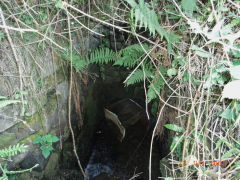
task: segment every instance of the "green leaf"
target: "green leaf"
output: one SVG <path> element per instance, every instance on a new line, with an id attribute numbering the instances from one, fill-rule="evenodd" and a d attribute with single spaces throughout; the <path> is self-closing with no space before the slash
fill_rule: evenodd
<path id="1" fill-rule="evenodd" d="M 160 93 L 161 88 L 164 83 L 163 79 L 159 76 L 157 77 L 155 77 L 152 81 L 152 82 L 149 86 L 147 93 L 147 95 L 148 103 L 152 101 L 153 99 L 157 98 L 159 93 Z M 163 69 L 160 69 L 161 72 L 164 76 L 165 72 L 163 72 Z"/>
<path id="2" fill-rule="evenodd" d="M 224 138 L 219 139 L 216 144 L 216 148 L 219 148 L 222 143 L 224 143 L 230 148 L 232 148 L 232 145 L 228 142 L 228 138 L 227 140 L 224 136 Z"/>
<path id="3" fill-rule="evenodd" d="M 231 166 L 230 169 L 234 169 L 240 167 L 240 161 L 238 161 L 234 163 L 235 164 Z M 237 175 L 238 176 L 240 174 L 240 170 L 239 169 L 235 176 Z M 238 178 L 236 177 L 236 178 L 234 180 Z"/>
<path id="4" fill-rule="evenodd" d="M 220 117 L 230 120 L 232 120 L 233 116 L 233 111 L 230 109 L 226 109 L 220 116 Z"/>
<path id="5" fill-rule="evenodd" d="M 128 3 L 129 3 L 132 8 L 135 8 L 137 6 L 137 2 L 136 4 L 135 0 L 124 0 Z"/>
<path id="6" fill-rule="evenodd" d="M 64 9 L 62 4 L 62 0 L 59 0 L 55 5 L 55 7 L 60 9 Z"/>
<path id="7" fill-rule="evenodd" d="M 237 66 L 235 65 L 240 65 L 240 60 L 235 60 L 231 62 L 234 64 L 232 65 Z"/>
<path id="8" fill-rule="evenodd" d="M 136 71 L 132 73 L 132 74 L 128 79 L 126 82 L 126 84 L 127 86 L 135 84 L 140 82 L 144 80 L 144 73 L 142 69 L 137 69 Z M 145 71 L 145 75 L 146 79 L 147 77 L 149 78 L 153 75 L 150 71 L 146 70 Z"/>
<path id="9" fill-rule="evenodd" d="M 25 22 L 26 24 L 31 25 L 32 23 L 32 21 L 28 19 L 26 19 Z"/>
<path id="10" fill-rule="evenodd" d="M 178 126 L 174 124 L 165 124 L 164 126 L 167 128 L 176 132 L 181 132 L 182 134 L 185 130 L 181 127 Z"/>
<path id="11" fill-rule="evenodd" d="M 36 138 L 33 140 L 33 144 L 42 143 L 42 137 L 40 135 L 36 134 Z"/>
<path id="12" fill-rule="evenodd" d="M 44 146 L 41 146 L 40 148 L 42 151 L 42 155 L 43 155 L 45 159 L 50 155 L 50 151 L 48 147 Z"/>
<path id="13" fill-rule="evenodd" d="M 0 99 L 6 99 L 8 97 L 2 96 L 0 96 Z"/>
<path id="14" fill-rule="evenodd" d="M 182 83 L 190 81 L 189 80 L 189 76 L 188 71 L 185 71 L 183 75 L 182 82 Z"/>
<path id="15" fill-rule="evenodd" d="M 172 143 L 170 147 L 171 154 L 175 149 L 176 148 L 177 148 L 183 140 L 184 138 L 184 136 L 179 137 L 181 136 L 175 136 L 173 139 Z"/>
<path id="16" fill-rule="evenodd" d="M 226 159 L 236 154 L 239 154 L 239 150 L 236 148 L 232 148 L 234 149 L 231 149 L 228 151 L 223 155 L 222 156 L 221 158 L 224 159 Z"/>
<path id="17" fill-rule="evenodd" d="M 224 64 L 219 64 L 216 69 L 216 72 L 221 73 L 222 73 L 228 70 L 225 66 Z"/>
<path id="18" fill-rule="evenodd" d="M 238 50 L 230 50 L 230 54 L 236 58 L 240 58 L 240 51 Z M 239 49 L 240 47 L 240 46 L 234 46 L 234 48 Z"/>
<path id="19" fill-rule="evenodd" d="M 193 45 L 191 49 L 195 51 L 197 55 L 201 56 L 199 57 L 207 58 L 212 57 L 212 54 L 195 45 Z"/>
<path id="20" fill-rule="evenodd" d="M 25 152 L 27 148 L 28 147 L 23 144 L 21 146 L 18 142 L 18 144 L 11 146 L 11 144 L 8 148 L 0 149 L 0 157 L 3 158 L 7 157 L 9 158 L 14 155 L 15 155 L 19 152 Z"/>
<path id="21" fill-rule="evenodd" d="M 0 103 L 0 109 L 1 109 L 6 106 L 10 104 L 15 104 L 21 101 L 17 100 L 1 100 Z"/>
<path id="22" fill-rule="evenodd" d="M 174 137 L 170 147 L 170 151 L 172 151 L 174 148 L 177 142 L 178 142 L 180 138 L 181 137 L 178 136 Z"/>
<path id="23" fill-rule="evenodd" d="M 177 70 L 174 68 L 169 69 L 167 71 L 167 75 L 170 77 L 177 75 Z"/>
<path id="24" fill-rule="evenodd" d="M 140 82 L 144 80 L 144 74 L 142 69 L 138 69 L 134 72 L 133 73 L 128 79 L 126 82 L 126 84 L 127 86 L 135 84 Z"/>
<path id="25" fill-rule="evenodd" d="M 173 178 L 171 177 L 168 177 L 164 178 L 164 180 L 173 180 Z"/>
<path id="26" fill-rule="evenodd" d="M 239 79 L 240 81 L 240 65 L 236 66 L 230 67 L 229 71 L 230 71 L 231 76 L 236 79 Z"/>
<path id="27" fill-rule="evenodd" d="M 154 89 L 153 84 L 150 84 L 150 85 L 147 92 L 147 103 L 150 103 L 153 99 L 157 98 L 157 95 Z"/>
<path id="28" fill-rule="evenodd" d="M 53 136 L 52 138 L 52 142 L 56 142 L 60 140 L 59 139 L 57 136 Z"/>
<path id="29" fill-rule="evenodd" d="M 14 97 L 14 99 L 19 99 L 20 98 L 20 94 L 16 94 Z"/>
<path id="30" fill-rule="evenodd" d="M 116 55 L 114 51 L 108 48 L 99 48 L 95 50 L 90 54 L 90 57 L 88 61 L 90 64 L 93 63 L 97 63 L 102 64 L 111 62 L 115 60 L 116 60 Z"/>
<path id="31" fill-rule="evenodd" d="M 222 141 L 223 140 L 219 139 L 216 144 L 216 148 L 219 148 L 221 146 L 222 142 Z"/>
<path id="32" fill-rule="evenodd" d="M 236 108 L 238 113 L 240 113 L 240 103 L 236 102 Z M 239 142 L 240 142 L 240 141 L 239 140 Z"/>
<path id="33" fill-rule="evenodd" d="M 192 14 L 195 9 L 196 11 L 196 0 L 182 0 L 181 3 L 181 5 L 184 11 L 189 13 Z"/>
<path id="34" fill-rule="evenodd" d="M 225 159 L 230 157 L 234 154 L 230 151 L 232 150 L 228 151 L 224 154 L 222 155 L 221 159 Z"/>
<path id="35" fill-rule="evenodd" d="M 168 32 L 160 25 L 158 21 L 158 17 L 154 10 L 150 9 L 148 4 L 143 1 L 145 0 L 139 0 L 139 4 L 136 3 L 135 0 L 124 0 L 129 3 L 132 8 L 134 12 L 131 14 L 134 14 L 135 19 L 135 23 L 133 24 L 139 24 L 139 28 L 144 27 L 149 30 L 150 34 L 153 34 L 154 37 L 156 32 L 160 35 L 161 38 L 165 37 L 169 44 L 169 38 L 170 36 Z"/>
<path id="36" fill-rule="evenodd" d="M 31 116 L 31 114 L 27 112 L 26 114 L 25 112 L 25 116 L 29 116 L 27 117 Z"/>
<path id="37" fill-rule="evenodd" d="M 217 82 L 218 84 L 223 86 L 227 79 L 225 77 L 221 76 L 217 79 Z"/>
<path id="38" fill-rule="evenodd" d="M 73 51 L 72 56 L 72 64 L 73 66 L 77 72 L 83 70 L 87 65 L 87 63 L 84 58 L 83 58 L 79 55 L 78 55 L 76 51 Z M 70 50 L 68 49 L 67 48 L 66 53 L 61 54 L 61 57 L 65 60 L 69 62 L 70 62 Z"/>
<path id="39" fill-rule="evenodd" d="M 51 134 L 49 134 L 44 137 L 45 141 L 45 142 L 52 143 L 52 138 Z"/>

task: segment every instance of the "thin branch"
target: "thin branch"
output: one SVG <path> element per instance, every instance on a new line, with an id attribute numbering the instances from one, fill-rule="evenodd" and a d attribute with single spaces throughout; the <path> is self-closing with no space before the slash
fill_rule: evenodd
<path id="1" fill-rule="evenodd" d="M 64 6 L 68 7 L 88 17 L 103 24 L 107 25 L 111 27 L 113 27 L 127 33 L 132 34 L 132 32 L 125 29 L 121 27 L 107 22 L 99 19 L 88 14 L 80 10 L 69 4 L 65 2 L 64 1 Z M 135 37 L 138 37 L 154 45 L 155 45 L 155 42 L 152 41 L 145 37 L 138 34 L 134 34 L 137 36 Z M 167 51 L 167 49 L 157 44 L 156 46 L 165 51 Z"/>
<path id="2" fill-rule="evenodd" d="M 68 27 L 69 33 L 70 49 L 70 73 L 69 88 L 68 105 L 68 117 L 69 127 L 71 132 L 73 145 L 73 151 L 75 155 L 80 169 L 83 176 L 84 176 L 84 180 L 88 177 L 87 176 L 84 171 L 80 162 L 80 160 L 76 150 L 76 146 L 75 137 L 72 127 L 71 120 L 71 98 L 72 94 L 71 96 L 72 86 L 72 69 L 73 71 L 72 62 L 72 50 L 73 46 L 72 43 L 72 39 L 70 29 L 70 18 L 68 12 L 66 11 L 68 19 Z"/>
<path id="3" fill-rule="evenodd" d="M 20 32 L 39 32 L 37 30 L 33 29 L 29 29 L 17 28 L 9 26 L 0 25 L 0 29 L 1 28 L 9 30 L 12 30 Z"/>

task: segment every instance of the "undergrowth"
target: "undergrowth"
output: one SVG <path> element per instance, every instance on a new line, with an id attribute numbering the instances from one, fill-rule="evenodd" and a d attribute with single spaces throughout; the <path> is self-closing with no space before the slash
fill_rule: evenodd
<path id="1" fill-rule="evenodd" d="M 6 162 L 2 165 L 0 162 L 0 168 L 2 175 L 0 176 L 0 180 L 8 180 L 10 175 L 20 174 L 21 173 L 30 172 L 35 168 L 39 165 L 38 164 L 28 169 L 21 170 L 17 171 L 9 171 L 8 168 L 8 162 L 12 161 L 12 157 L 18 154 L 18 153 L 22 153 L 26 151 L 27 148 L 28 147 L 23 144 L 22 145 L 18 144 L 12 146 L 10 146 L 6 148 L 2 149 L 0 149 L 0 158 L 4 159 Z"/>
<path id="2" fill-rule="evenodd" d="M 240 87 L 240 17 L 240 1 L 224 0 L 178 0 L 150 1 L 138 0 L 110 1 L 107 7 L 105 1 L 99 1 L 89 5 L 87 12 L 80 10 L 86 8 L 85 1 L 78 2 L 74 1 L 69 2 L 53 0 L 42 0 L 37 3 L 32 1 L 14 1 L 15 8 L 7 1 L 0 2 L 1 14 L 6 18 L 6 26 L 1 25 L 0 40 L 7 38 L 9 34 L 6 29 L 16 31 L 23 44 L 35 43 L 42 48 L 51 47 L 56 56 L 60 56 L 74 67 L 76 73 L 84 73 L 91 64 L 96 63 L 102 66 L 107 63 L 127 68 L 130 72 L 124 82 L 126 86 L 140 83 L 145 90 L 146 101 L 147 107 L 150 103 L 155 104 L 153 111 L 157 121 L 153 136 L 161 134 L 158 130 L 164 127 L 172 132 L 173 138 L 165 166 L 161 171 L 164 179 L 239 179 L 240 163 L 240 101 L 239 91 Z M 93 24 L 96 22 L 100 23 L 126 33 L 138 43 L 130 44 L 126 47 L 118 51 L 105 47 L 86 52 L 82 46 L 78 49 L 69 48 L 72 41 L 68 34 L 79 36 L 81 42 L 89 31 L 99 37 L 98 32 L 94 32 Z M 177 116 L 168 122 L 161 118 L 167 107 L 173 109 Z M 1 103 L 16 103 L 20 101 L 24 108 L 23 97 L 18 101 L 1 101 Z M 121 22 L 128 25 L 123 27 L 114 22 Z M 151 163 L 149 169 L 149 180 L 151 180 Z M 98 12 L 91 14 L 91 8 Z M 24 90 L 24 86 L 20 86 L 20 91 Z M 38 39 L 33 42 L 33 38 Z"/>

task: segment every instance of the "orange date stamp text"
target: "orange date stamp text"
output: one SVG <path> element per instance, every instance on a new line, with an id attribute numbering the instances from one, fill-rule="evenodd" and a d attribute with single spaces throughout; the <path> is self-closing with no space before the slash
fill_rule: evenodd
<path id="1" fill-rule="evenodd" d="M 226 161 L 220 161 L 216 160 L 218 161 L 194 161 L 190 163 L 192 164 L 187 164 L 187 162 L 185 161 L 178 161 L 178 165 L 179 167 L 190 166 L 197 166 L 195 167 L 204 166 L 208 166 L 212 167 L 221 166 L 226 167 L 227 163 Z"/>

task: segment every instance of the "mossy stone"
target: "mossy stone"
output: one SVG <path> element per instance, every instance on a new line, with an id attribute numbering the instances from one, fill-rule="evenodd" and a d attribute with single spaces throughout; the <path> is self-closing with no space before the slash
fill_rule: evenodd
<path id="1" fill-rule="evenodd" d="M 32 177 L 31 173 L 24 173 L 20 175 L 17 177 L 17 180 L 38 180 L 36 178 Z"/>
<path id="2" fill-rule="evenodd" d="M 43 119 L 41 113 L 38 112 L 29 117 L 24 120 L 28 123 L 26 124 L 30 125 L 32 127 L 38 126 L 36 127 L 42 127 L 42 123 Z M 24 124 L 21 125 L 26 126 Z"/>
<path id="3" fill-rule="evenodd" d="M 59 168 L 59 157 L 58 153 L 52 153 L 50 157 L 46 167 L 44 171 L 44 176 L 49 179 L 55 179 L 56 176 L 58 172 Z"/>
<path id="4" fill-rule="evenodd" d="M 46 96 L 49 96 L 47 97 L 48 101 L 47 103 L 44 107 L 44 110 L 45 108 L 47 114 L 50 115 L 54 113 L 57 107 L 57 95 L 53 93 L 54 94 L 50 93 Z"/>
<path id="5" fill-rule="evenodd" d="M 0 149 L 5 148 L 9 146 L 13 143 L 16 138 L 14 133 L 2 132 L 4 133 L 0 134 Z"/>
<path id="6" fill-rule="evenodd" d="M 40 129 L 40 130 L 33 134 L 32 134 L 18 142 L 21 144 L 23 144 L 32 143 L 32 142 L 36 137 L 37 133 L 39 135 L 44 135 L 45 133 L 46 132 L 42 129 Z"/>

